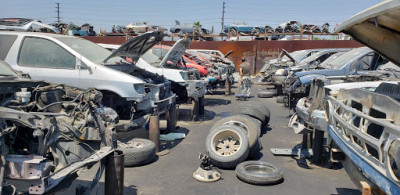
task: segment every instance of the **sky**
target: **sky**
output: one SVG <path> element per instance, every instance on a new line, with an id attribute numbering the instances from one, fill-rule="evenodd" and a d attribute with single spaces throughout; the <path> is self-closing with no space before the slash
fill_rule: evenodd
<path id="1" fill-rule="evenodd" d="M 15 17 L 36 19 L 46 23 L 52 23 L 57 21 L 56 3 L 60 3 L 60 13 L 61 21 L 67 23 L 71 22 L 77 25 L 88 23 L 94 26 L 94 30 L 98 32 L 101 30 L 111 31 L 111 27 L 115 24 L 124 26 L 132 22 L 146 22 L 150 25 L 157 25 L 162 26 L 168 29 L 175 24 L 175 20 L 179 20 L 182 23 L 191 23 L 199 21 L 204 27 L 209 29 L 214 28 L 214 32 L 221 32 L 221 26 L 222 8 L 223 0 L 202 0 L 198 1 L 180 0 L 157 0 L 139 1 L 117 0 L 98 0 L 94 1 L 82 0 L 68 0 L 64 1 L 44 0 L 1 0 L 0 13 L 0 18 Z M 320 0 L 282 0 L 278 1 L 264 0 L 225 0 L 225 25 L 229 25 L 235 22 L 245 22 L 250 25 L 259 26 L 271 25 L 274 28 L 284 22 L 291 20 L 297 20 L 304 24 L 312 24 L 321 25 L 327 21 L 331 26 L 331 30 L 339 23 L 359 12 L 382 1 L 380 0 L 336 0 L 332 1 Z"/>

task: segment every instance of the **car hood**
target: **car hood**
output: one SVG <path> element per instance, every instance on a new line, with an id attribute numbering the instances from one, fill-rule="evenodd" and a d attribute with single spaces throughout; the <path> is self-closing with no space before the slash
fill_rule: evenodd
<path id="1" fill-rule="evenodd" d="M 372 48 L 397 65 L 400 66 L 400 55 L 397 54 L 400 49 L 400 1 L 390 0 L 389 1 L 385 1 L 367 9 L 353 16 L 336 27 L 335 32 L 342 32 L 351 35 L 356 40 Z"/>
<path id="2" fill-rule="evenodd" d="M 160 66 L 164 66 L 165 65 L 167 61 L 171 61 L 174 64 L 178 63 L 178 62 L 182 57 L 182 55 L 190 45 L 191 43 L 191 39 L 187 38 L 185 38 L 177 41 L 168 52 L 164 57 L 162 61 L 160 62 Z"/>
<path id="3" fill-rule="evenodd" d="M 158 32 L 153 32 L 145 33 L 141 35 L 131 39 L 121 46 L 116 50 L 108 57 L 103 61 L 104 63 L 109 59 L 113 57 L 119 56 L 120 57 L 127 57 L 131 58 L 133 63 L 136 63 L 140 57 L 142 55 L 148 51 L 150 49 L 156 44 L 162 41 L 162 39 L 164 35 L 162 32 L 156 31 Z"/>

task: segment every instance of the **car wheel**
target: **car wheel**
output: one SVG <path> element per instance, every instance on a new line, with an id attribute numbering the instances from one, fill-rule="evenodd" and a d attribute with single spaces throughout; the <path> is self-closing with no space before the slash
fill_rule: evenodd
<path id="1" fill-rule="evenodd" d="M 235 37 L 236 35 L 237 37 L 237 30 L 234 28 L 230 28 L 229 31 L 229 36 Z"/>
<path id="2" fill-rule="evenodd" d="M 250 184 L 261 185 L 268 185 L 275 184 L 279 183 L 283 181 L 283 173 L 282 169 L 270 163 L 261 161 L 248 161 L 241 163 L 236 167 L 235 171 L 238 178 L 243 181 Z"/>
<path id="3" fill-rule="evenodd" d="M 239 115 L 241 114 L 250 116 L 261 121 L 262 124 L 266 124 L 265 117 L 265 115 L 258 109 L 254 109 L 254 107 L 249 105 L 244 105 L 242 106 L 238 106 L 234 108 L 231 114 L 234 115 Z"/>
<path id="4" fill-rule="evenodd" d="M 260 29 L 258 28 L 254 28 L 251 30 L 251 34 L 258 35 L 261 33 Z"/>
<path id="5" fill-rule="evenodd" d="M 238 164 L 242 162 L 248 157 L 249 149 L 249 145 L 247 136 L 241 129 L 241 128 L 234 125 L 222 125 L 212 130 L 208 135 L 205 142 L 208 153 L 212 163 L 216 166 L 223 169 L 231 169 L 235 168 Z"/>
<path id="6" fill-rule="evenodd" d="M 277 96 L 276 98 L 276 102 L 279 103 L 284 103 L 284 96 Z"/>
<path id="7" fill-rule="evenodd" d="M 118 149 L 122 151 L 123 151 L 124 157 L 124 166 L 126 167 L 139 166 L 147 164 L 151 162 L 155 157 L 155 143 L 147 139 L 146 139 L 135 138 L 127 142 L 119 142 L 118 145 Z"/>
<path id="8" fill-rule="evenodd" d="M 270 111 L 266 104 L 258 101 L 248 101 L 241 103 L 236 107 L 247 107 L 249 106 L 259 111 L 263 114 L 264 114 L 264 125 L 268 124 L 270 120 Z"/>
<path id="9" fill-rule="evenodd" d="M 261 98 L 272 98 L 276 93 L 274 91 L 268 90 L 269 91 L 264 91 L 258 92 L 258 97 Z"/>
<path id="10" fill-rule="evenodd" d="M 249 153 L 251 153 L 258 149 L 257 141 L 261 133 L 261 124 L 258 120 L 246 115 L 235 115 L 233 116 L 227 117 L 222 119 L 218 121 L 211 127 L 211 131 L 216 128 L 223 125 L 234 125 L 240 127 L 245 134 L 247 135 L 249 144 Z"/>

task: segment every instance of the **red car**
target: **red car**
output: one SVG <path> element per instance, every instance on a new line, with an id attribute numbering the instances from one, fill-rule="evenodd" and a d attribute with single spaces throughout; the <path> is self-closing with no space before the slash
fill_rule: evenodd
<path id="1" fill-rule="evenodd" d="M 187 68 L 195 68 L 199 71 L 201 75 L 206 76 L 209 74 L 208 67 L 199 60 L 194 56 L 189 55 L 191 54 L 186 53 L 183 55 L 182 56 L 184 62 L 183 64 L 181 60 L 177 65 L 185 68 L 185 63 Z M 157 56 L 162 57 L 166 55 L 166 54 L 171 48 L 170 46 L 160 45 L 155 45 L 152 50 L 153 54 Z"/>

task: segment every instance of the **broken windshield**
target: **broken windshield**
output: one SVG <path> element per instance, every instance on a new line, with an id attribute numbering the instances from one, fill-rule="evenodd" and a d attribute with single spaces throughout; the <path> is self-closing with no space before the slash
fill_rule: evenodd
<path id="1" fill-rule="evenodd" d="M 102 64 L 103 61 L 112 54 L 112 52 L 90 41 L 84 39 L 69 37 L 56 37 L 56 38 L 89 60 L 97 64 Z M 107 64 L 129 63 L 122 58 L 117 56 L 107 60 Z"/>

